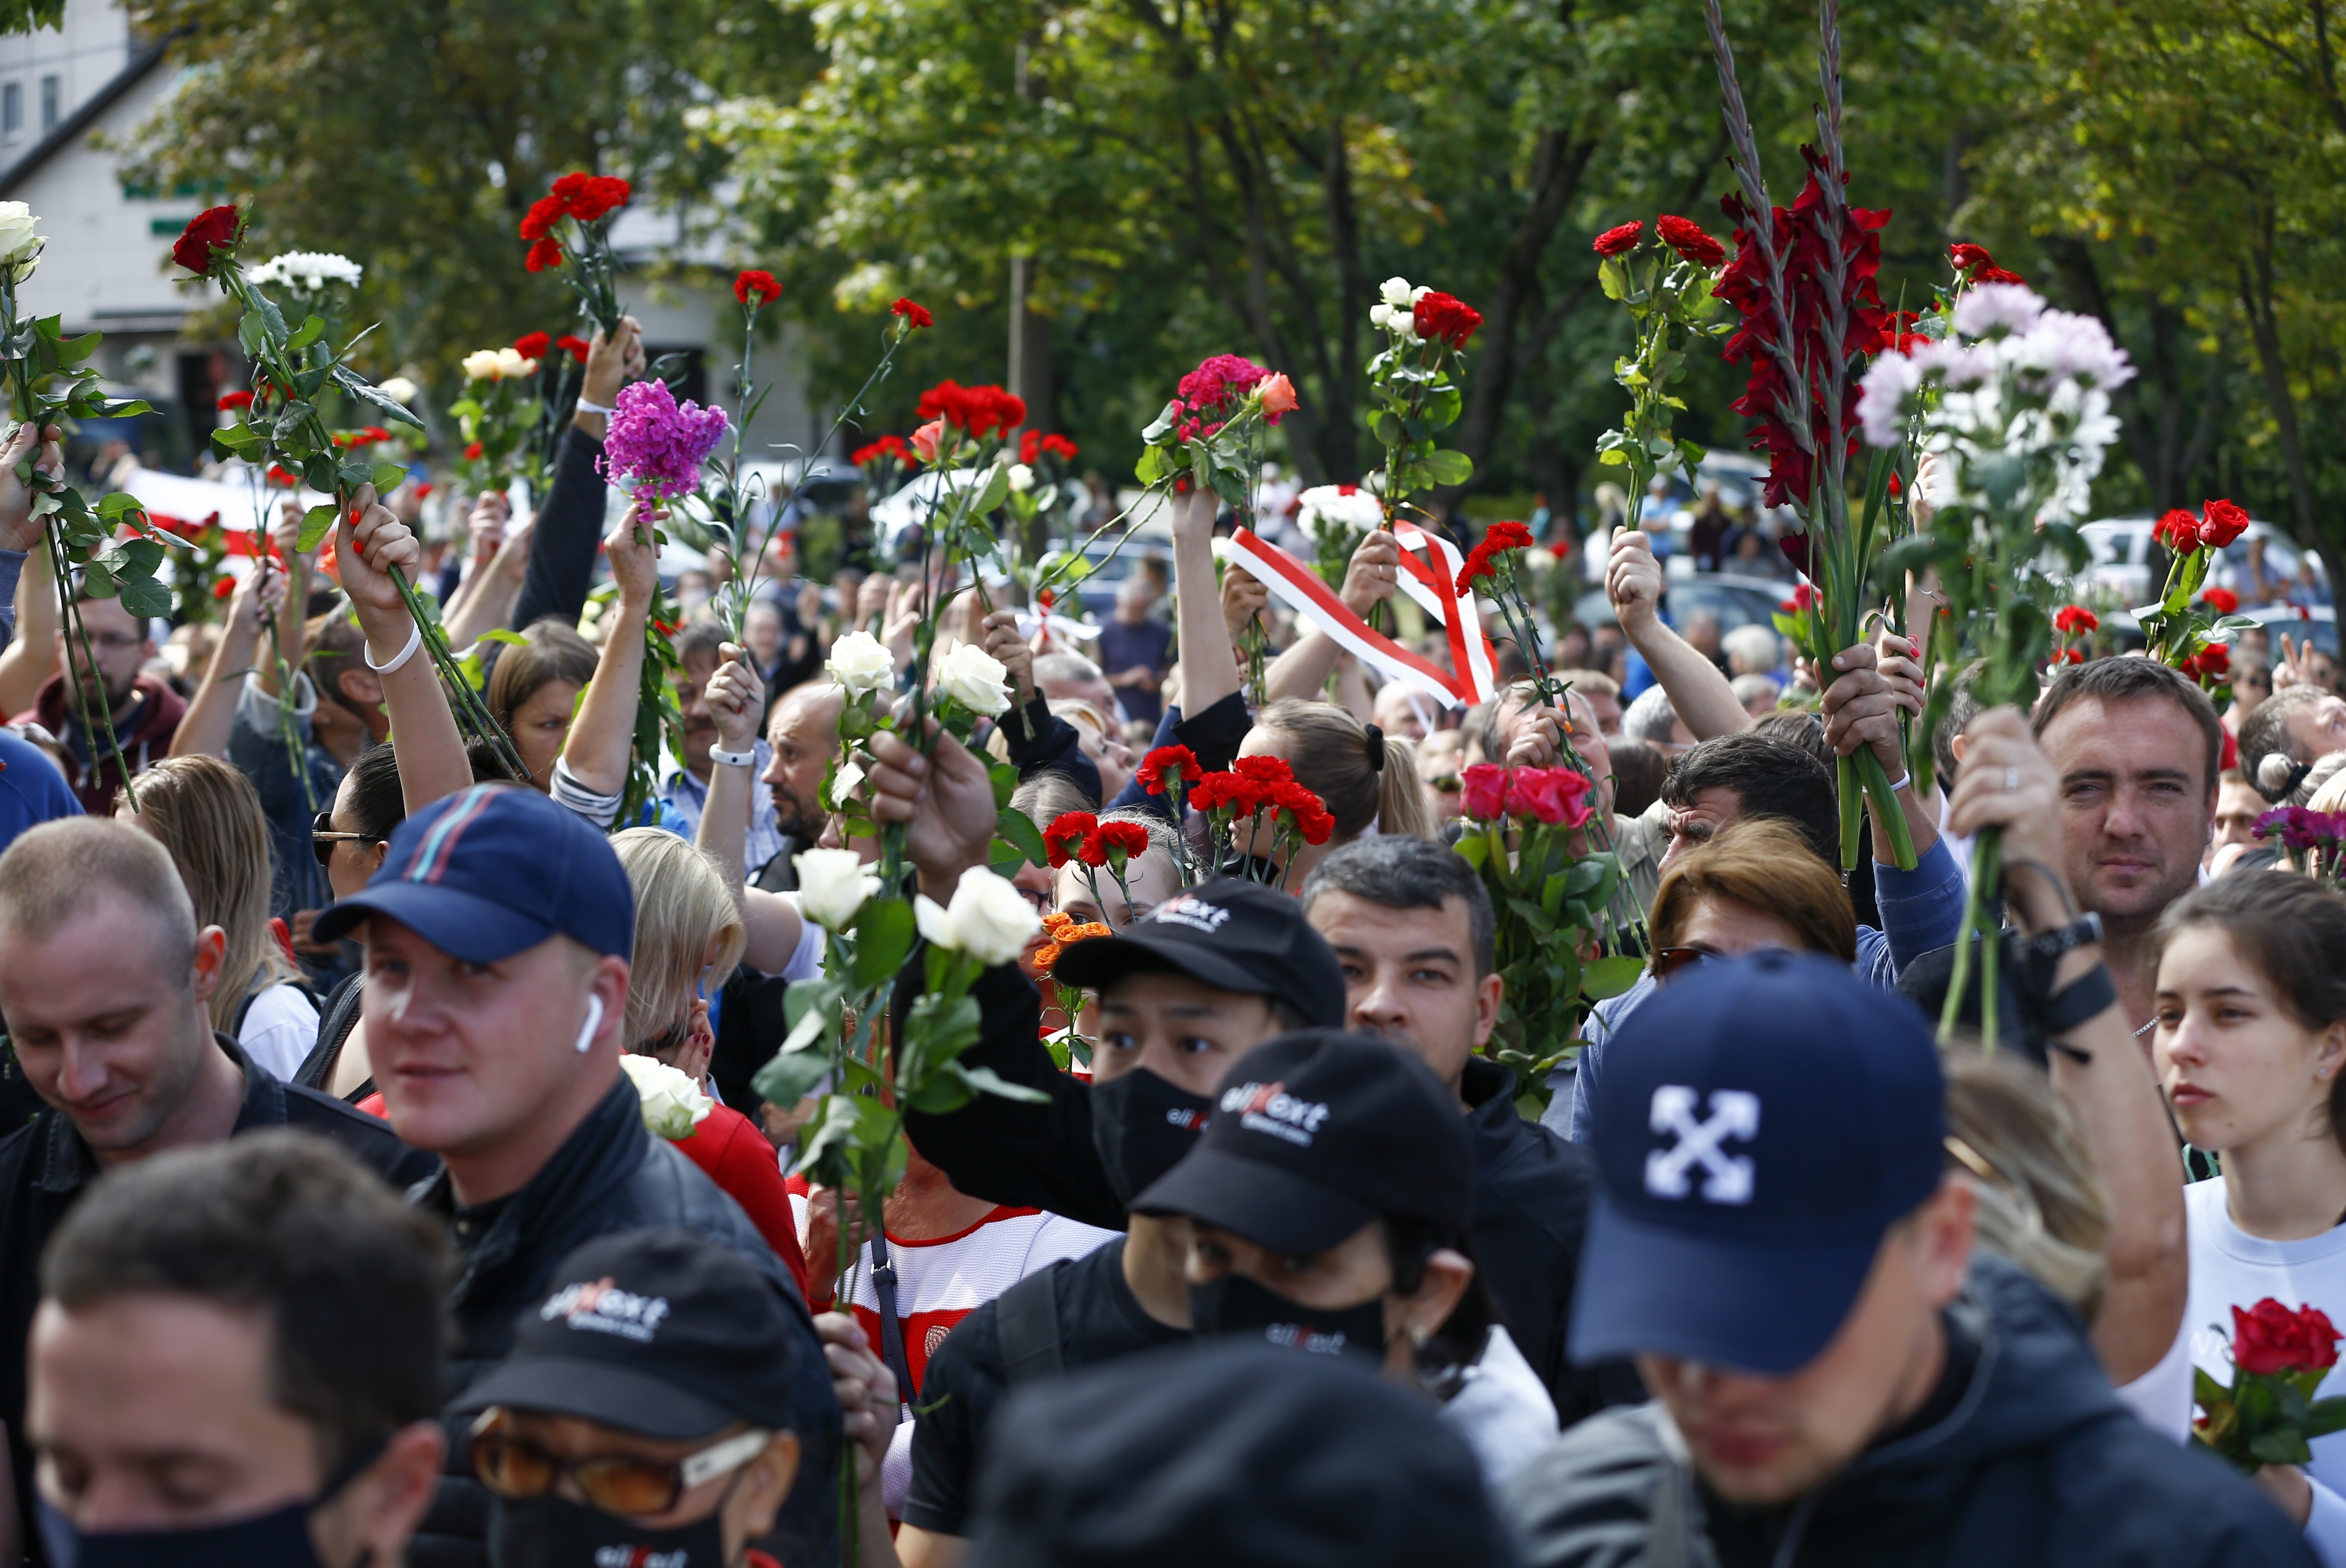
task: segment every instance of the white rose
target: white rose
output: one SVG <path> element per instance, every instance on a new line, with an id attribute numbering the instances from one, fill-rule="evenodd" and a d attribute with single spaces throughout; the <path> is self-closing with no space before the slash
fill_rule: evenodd
<path id="1" fill-rule="evenodd" d="M 880 881 L 853 850 L 812 849 L 791 856 L 800 883 L 800 907 L 804 918 L 834 933 L 847 929 L 865 901 L 879 891 Z"/>
<path id="2" fill-rule="evenodd" d="M 1407 303 L 1413 308 L 1426 295 L 1433 291 L 1430 286 L 1419 286 L 1411 291 Z"/>
<path id="3" fill-rule="evenodd" d="M 841 762 L 832 779 L 831 793 L 832 801 L 836 805 L 852 798 L 867 776 L 866 771 L 852 751 Z"/>
<path id="4" fill-rule="evenodd" d="M 1382 301 L 1390 307 L 1407 308 L 1413 303 L 1411 287 L 1404 279 L 1394 277 L 1387 280 L 1382 286 L 1381 292 Z"/>
<path id="5" fill-rule="evenodd" d="M 413 381 L 404 377 L 393 377 L 379 384 L 378 390 L 402 405 L 409 404 L 417 395 L 418 388 Z"/>
<path id="6" fill-rule="evenodd" d="M 506 347 L 496 351 L 498 373 L 505 379 L 523 379 L 534 374 L 538 367 L 537 361 L 525 358 L 512 347 Z"/>
<path id="7" fill-rule="evenodd" d="M 483 350 L 464 356 L 461 365 L 467 379 L 474 381 L 494 381 L 501 379 L 500 350 Z"/>
<path id="8" fill-rule="evenodd" d="M 937 667 L 936 687 L 941 695 L 952 697 L 973 713 L 988 718 L 1004 712 L 1009 705 L 1006 667 L 975 644 L 964 643 L 956 646 Z"/>
<path id="9" fill-rule="evenodd" d="M 924 896 L 915 897 L 915 915 L 920 932 L 935 945 L 969 954 L 990 967 L 1015 960 L 1041 927 L 1037 913 L 1009 881 L 983 867 L 972 867 L 964 872 L 948 906 L 942 907 Z"/>
<path id="10" fill-rule="evenodd" d="M 1382 301 L 1371 307 L 1369 317 L 1372 326 L 1382 329 L 1388 327 L 1391 320 L 1392 308 Z"/>
<path id="11" fill-rule="evenodd" d="M 37 220 L 26 204 L 19 201 L 0 202 L 0 273 L 5 273 L 13 282 L 22 283 L 33 275 L 45 241 L 36 231 Z"/>
<path id="12" fill-rule="evenodd" d="M 1013 493 L 1025 494 L 1032 490 L 1035 484 L 1035 473 L 1031 467 L 1024 463 L 1013 463 L 1008 470 L 1008 486 Z"/>
<path id="13" fill-rule="evenodd" d="M 690 1136 L 696 1125 L 709 1115 L 713 1103 L 692 1079 L 679 1070 L 649 1056 L 630 1052 L 622 1054 L 622 1064 L 639 1095 L 644 1124 L 648 1132 L 672 1141 Z"/>
<path id="14" fill-rule="evenodd" d="M 868 633 L 858 629 L 835 640 L 826 662 L 826 673 L 852 697 L 861 697 L 892 686 L 895 674 L 893 658 L 885 647 Z"/>

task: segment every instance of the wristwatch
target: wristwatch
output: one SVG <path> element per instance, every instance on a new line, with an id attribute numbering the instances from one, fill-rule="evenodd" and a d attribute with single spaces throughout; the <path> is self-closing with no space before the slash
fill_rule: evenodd
<path id="1" fill-rule="evenodd" d="M 2103 921 L 2098 912 L 2088 911 L 2076 921 L 2066 925 L 2024 939 L 2020 945 L 2024 958 L 2053 962 L 2078 947 L 2100 942 L 2103 935 Z"/>

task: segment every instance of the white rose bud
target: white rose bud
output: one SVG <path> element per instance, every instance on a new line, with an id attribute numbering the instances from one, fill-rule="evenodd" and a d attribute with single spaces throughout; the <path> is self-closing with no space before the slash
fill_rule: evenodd
<path id="1" fill-rule="evenodd" d="M 1008 470 L 1008 484 L 1011 491 L 1017 494 L 1026 494 L 1034 488 L 1035 479 L 1034 469 L 1024 463 L 1013 463 Z"/>
<path id="2" fill-rule="evenodd" d="M 1391 320 L 1391 307 L 1381 301 L 1372 305 L 1369 312 L 1369 318 L 1372 326 L 1382 329 L 1388 327 Z"/>
<path id="3" fill-rule="evenodd" d="M 915 897 L 915 915 L 920 932 L 935 945 L 968 954 L 989 966 L 1009 962 L 1021 955 L 1029 939 L 1041 930 L 1039 916 L 1010 881 L 984 867 L 972 867 L 964 872 L 948 906 L 942 907 L 924 896 Z"/>
<path id="4" fill-rule="evenodd" d="M 1389 306 L 1406 309 L 1413 303 L 1411 287 L 1404 279 L 1396 277 L 1386 280 L 1381 290 L 1382 300 Z"/>
<path id="5" fill-rule="evenodd" d="M 37 219 L 23 201 L 0 201 L 0 274 L 19 284 L 32 278 L 45 241 L 36 231 Z"/>
<path id="6" fill-rule="evenodd" d="M 394 401 L 403 405 L 411 403 L 417 394 L 418 389 L 415 383 L 408 378 L 395 376 L 381 383 L 377 389 Z"/>
<path id="7" fill-rule="evenodd" d="M 852 696 L 859 697 L 892 686 L 895 677 L 894 661 L 885 646 L 867 632 L 857 630 L 840 637 L 834 642 L 825 666 L 827 675 Z"/>
<path id="8" fill-rule="evenodd" d="M 812 849 L 791 856 L 800 883 L 800 908 L 804 917 L 828 931 L 837 932 L 846 931 L 867 899 L 879 891 L 880 879 L 867 868 L 857 852 L 852 850 Z"/>
<path id="9" fill-rule="evenodd" d="M 523 379 L 534 374 L 538 367 L 536 361 L 525 358 L 512 347 L 506 347 L 496 351 L 498 372 L 504 379 Z"/>
<path id="10" fill-rule="evenodd" d="M 639 1095 L 643 1120 L 647 1130 L 658 1136 L 673 1141 L 690 1136 L 696 1125 L 709 1115 L 713 1103 L 686 1073 L 649 1056 L 629 1052 L 622 1054 L 622 1064 Z"/>
<path id="11" fill-rule="evenodd" d="M 941 695 L 952 697 L 972 712 L 983 717 L 997 716 L 1009 707 L 1006 667 L 975 644 L 965 643 L 956 646 L 938 667 L 936 687 Z"/>
<path id="12" fill-rule="evenodd" d="M 474 381 L 494 381 L 501 379 L 500 350 L 483 350 L 464 356 L 461 365 L 467 379 Z"/>

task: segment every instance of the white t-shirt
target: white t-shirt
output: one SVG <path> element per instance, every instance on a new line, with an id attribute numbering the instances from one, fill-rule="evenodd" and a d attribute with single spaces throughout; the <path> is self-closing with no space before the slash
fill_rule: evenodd
<path id="1" fill-rule="evenodd" d="M 317 1044 L 320 1017 L 315 1006 L 303 993 L 291 984 L 280 983 L 257 993 L 246 1012 L 236 1041 L 250 1060 L 282 1082 L 291 1082 Z"/>
<path id="2" fill-rule="evenodd" d="M 2189 1257 L 2189 1290 L 2183 1329 L 2192 1363 L 2229 1387 L 2234 1372 L 2229 1351 L 2233 1306 L 2247 1309 L 2269 1297 L 2291 1308 L 2312 1304 L 2338 1321 L 2346 1319 L 2346 1226 L 2304 1240 L 2275 1242 L 2250 1236 L 2233 1223 L 2226 1206 L 2226 1182 L 2219 1176 L 2186 1186 Z M 2329 1568 L 2346 1568 L 2346 1431 L 2315 1439 L 2311 1444 L 2313 1503 L 2306 1532 L 2309 1543 Z M 2317 1398 L 2346 1393 L 2346 1385 L 2334 1368 L 2317 1392 Z"/>
<path id="3" fill-rule="evenodd" d="M 1493 1326 L 1477 1362 L 1464 1370 L 1464 1386 L 1440 1409 L 1441 1419 L 1464 1439 L 1474 1453 L 1487 1487 L 1495 1492 L 1523 1463 L 1543 1451 L 1556 1439 L 1559 1421 L 1551 1396 L 1503 1327 Z"/>

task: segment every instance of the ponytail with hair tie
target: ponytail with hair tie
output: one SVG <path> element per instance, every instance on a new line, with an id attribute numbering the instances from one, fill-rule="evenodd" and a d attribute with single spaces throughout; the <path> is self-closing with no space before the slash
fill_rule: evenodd
<path id="1" fill-rule="evenodd" d="M 1367 753 L 1370 766 L 1373 771 L 1382 772 L 1386 765 L 1386 757 L 1384 735 L 1380 727 L 1372 723 L 1366 726 Z"/>

